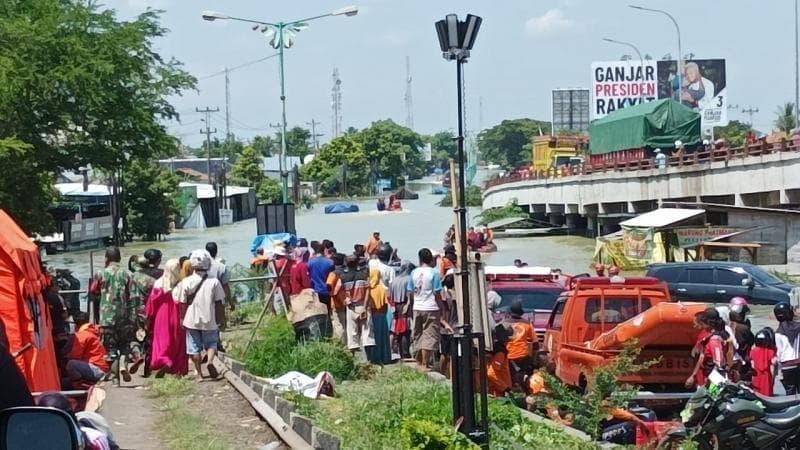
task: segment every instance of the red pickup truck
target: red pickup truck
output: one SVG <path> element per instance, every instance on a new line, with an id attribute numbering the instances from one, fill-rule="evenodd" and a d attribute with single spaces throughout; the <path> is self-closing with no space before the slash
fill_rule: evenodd
<path id="1" fill-rule="evenodd" d="M 495 310 L 494 319 L 499 324 L 509 313 L 510 305 L 515 298 L 519 298 L 522 303 L 524 313 L 523 317 L 532 324 L 540 341 L 543 339 L 549 317 L 556 301 L 569 284 L 570 276 L 553 274 L 549 267 L 486 266 L 485 273 L 488 289 L 497 292 L 501 298 L 500 306 Z"/>

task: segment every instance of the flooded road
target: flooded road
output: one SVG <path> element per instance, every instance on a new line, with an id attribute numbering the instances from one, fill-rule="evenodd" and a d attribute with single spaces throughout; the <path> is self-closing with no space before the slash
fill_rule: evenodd
<path id="1" fill-rule="evenodd" d="M 445 232 L 455 219 L 451 208 L 437 206 L 441 196 L 431 194 L 422 189 L 418 200 L 404 200 L 402 212 L 377 212 L 374 200 L 357 201 L 361 211 L 357 213 L 324 215 L 324 203 L 317 204 L 313 210 L 298 211 L 296 218 L 297 234 L 310 240 L 331 239 L 341 253 L 351 253 L 355 243 L 365 244 L 373 231 L 380 231 L 383 239 L 398 249 L 398 255 L 403 259 L 416 260 L 416 252 L 422 247 L 441 250 Z M 248 265 L 252 257 L 249 250 L 256 233 L 256 223 L 253 219 L 231 225 L 203 230 L 180 230 L 159 242 L 132 242 L 122 248 L 123 264 L 132 255 L 142 255 L 147 248 L 159 248 L 166 259 L 188 254 L 191 250 L 204 247 L 206 241 L 218 242 L 221 254 L 229 265 Z M 509 265 L 518 257 L 532 265 L 557 267 L 568 273 L 587 272 L 594 247 L 594 240 L 566 235 L 547 237 L 497 239 L 498 252 L 488 255 L 489 264 Z M 89 251 L 79 251 L 45 257 L 49 266 L 71 269 L 85 286 L 90 274 Z M 94 266 L 96 271 L 103 263 L 103 249 L 94 250 Z M 474 223 L 480 208 L 470 208 L 469 215 L 470 223 Z"/>

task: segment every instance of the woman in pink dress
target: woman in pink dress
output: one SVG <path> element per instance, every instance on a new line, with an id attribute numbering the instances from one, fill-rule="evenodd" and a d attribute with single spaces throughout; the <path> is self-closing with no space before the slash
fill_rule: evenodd
<path id="1" fill-rule="evenodd" d="M 181 323 L 181 312 L 180 305 L 173 299 L 172 290 L 180 280 L 180 263 L 176 258 L 167 261 L 164 273 L 155 283 L 146 305 L 146 315 L 152 334 L 151 360 L 150 365 L 151 369 L 157 371 L 156 377 L 160 377 L 167 373 L 178 375 L 186 375 L 188 371 L 188 360 L 186 354 L 186 332 Z"/>

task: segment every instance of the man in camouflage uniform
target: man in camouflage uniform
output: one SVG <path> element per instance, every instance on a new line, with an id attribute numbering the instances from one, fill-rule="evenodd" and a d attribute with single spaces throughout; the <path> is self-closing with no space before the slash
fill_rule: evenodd
<path id="1" fill-rule="evenodd" d="M 147 332 L 147 326 L 145 310 L 147 301 L 156 279 L 153 275 L 154 269 L 159 270 L 156 263 L 160 261 L 160 252 L 158 252 L 158 261 L 154 261 L 153 258 L 140 257 L 137 262 L 139 267 L 131 274 L 130 293 L 130 309 L 135 326 L 135 334 L 129 337 L 130 341 L 131 366 L 129 367 L 130 373 L 136 373 L 140 365 L 147 360 L 146 355 L 149 350 L 149 335 L 142 336 L 139 330 Z M 145 377 L 149 375 L 149 366 L 145 364 Z M 154 250 L 147 250 L 146 255 L 153 255 Z"/>
<path id="2" fill-rule="evenodd" d="M 121 257 L 119 249 L 115 247 L 108 247 L 105 254 L 105 269 L 95 274 L 90 284 L 89 294 L 95 300 L 94 304 L 99 304 L 99 322 L 103 335 L 104 344 L 110 354 L 116 354 L 119 339 L 118 330 L 122 324 L 131 318 L 130 309 L 130 301 L 131 279 L 130 273 L 120 265 Z M 125 362 L 126 351 L 120 351 L 120 373 L 125 381 L 129 381 L 130 377 Z M 119 342 L 119 345 L 124 346 L 125 342 Z"/>

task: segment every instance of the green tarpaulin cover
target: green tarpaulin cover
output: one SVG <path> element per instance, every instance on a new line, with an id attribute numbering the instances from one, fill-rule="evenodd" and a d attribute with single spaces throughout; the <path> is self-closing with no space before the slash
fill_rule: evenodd
<path id="1" fill-rule="evenodd" d="M 669 149 L 673 148 L 676 140 L 682 141 L 684 145 L 691 146 L 699 144 L 701 140 L 701 117 L 699 113 L 670 99 L 663 99 L 621 109 L 591 123 L 589 131 L 590 135 L 590 155 L 599 155 L 618 151 L 648 147 Z"/>

